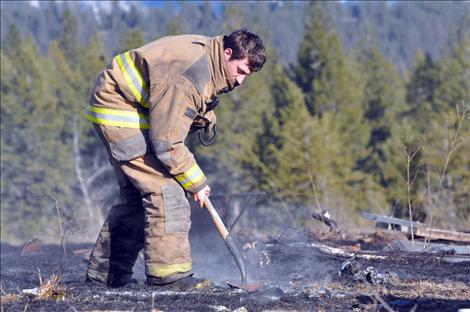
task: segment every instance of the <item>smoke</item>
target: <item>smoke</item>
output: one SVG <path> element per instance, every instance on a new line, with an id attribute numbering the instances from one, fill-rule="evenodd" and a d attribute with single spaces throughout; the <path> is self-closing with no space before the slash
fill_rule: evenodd
<path id="1" fill-rule="evenodd" d="M 258 240 L 256 236 L 244 241 L 237 241 L 243 255 L 247 273 L 248 283 L 255 283 L 260 282 L 266 286 L 280 287 L 286 292 L 298 286 L 313 284 L 327 284 L 337 272 L 337 266 L 327 262 L 316 249 L 312 248 L 309 244 L 314 238 L 311 233 L 302 229 L 288 228 L 283 230 L 272 241 Z M 191 235 L 191 241 L 193 260 L 193 270 L 198 277 L 210 278 L 215 285 L 224 286 L 227 282 L 240 283 L 240 271 L 222 239 L 211 222 L 210 218 L 204 210 L 198 209 L 204 212 L 201 214 L 193 210 L 198 215 L 193 217 L 193 225 Z M 243 235 L 233 235 L 236 239 Z"/>
<path id="2" fill-rule="evenodd" d="M 209 278 L 213 284 L 220 286 L 226 285 L 226 282 L 239 283 L 240 279 L 240 274 L 237 265 L 226 246 L 224 241 L 217 231 L 207 211 L 198 207 L 192 206 L 192 225 L 190 235 L 191 252 L 193 263 L 193 270 L 195 277 L 204 278 Z M 134 273 L 133 277 L 139 280 L 145 280 L 145 266 L 143 252 L 142 250 L 133 269 Z M 253 278 L 254 276 L 248 273 L 248 278 Z M 237 242 L 238 246 L 241 248 L 240 242 Z"/>
<path id="3" fill-rule="evenodd" d="M 311 247 L 309 243 L 314 239 L 311 233 L 302 229 L 286 228 L 272 244 L 267 244 L 266 247 L 269 252 L 271 263 L 266 269 L 266 275 L 270 278 L 271 282 L 286 291 L 290 290 L 294 287 L 313 284 L 325 284 L 331 281 L 333 275 L 336 274 L 337 269 L 335 265 L 325 260 L 318 250 Z"/>
<path id="4" fill-rule="evenodd" d="M 190 239 L 193 262 L 193 271 L 197 277 L 209 278 L 215 285 L 224 285 L 228 282 L 234 282 L 238 283 L 240 280 L 240 272 L 236 263 L 229 251 L 223 239 L 218 232 L 215 226 L 212 222 L 211 218 L 206 210 L 195 207 L 192 211 L 192 226 L 190 234 Z M 234 237 L 235 241 L 241 250 L 241 242 Z"/>
<path id="5" fill-rule="evenodd" d="M 328 283 L 337 272 L 337 266 L 323 257 L 318 250 L 311 247 L 309 243 L 316 239 L 309 231 L 292 227 L 282 228 L 278 225 L 277 235 L 269 235 L 265 232 L 250 227 L 256 225 L 249 214 L 242 216 L 231 234 L 242 252 L 249 284 L 260 283 L 266 286 L 279 287 L 286 292 L 296 288 L 314 284 L 319 285 Z M 190 235 L 191 252 L 195 277 L 210 279 L 214 285 L 224 287 L 229 283 L 239 284 L 241 280 L 240 271 L 234 259 L 212 221 L 207 211 L 194 205 L 192 211 L 192 224 Z M 134 277 L 138 280 L 145 280 L 145 267 L 143 253 L 141 252 L 134 267 Z M 220 205 L 216 206 L 222 219 L 227 216 Z M 268 221 L 259 219 L 257 224 Z M 268 227 L 266 223 L 264 227 Z"/>

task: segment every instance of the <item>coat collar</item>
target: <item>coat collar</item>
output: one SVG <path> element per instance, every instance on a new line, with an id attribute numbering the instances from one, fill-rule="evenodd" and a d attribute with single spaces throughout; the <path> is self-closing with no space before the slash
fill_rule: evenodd
<path id="1" fill-rule="evenodd" d="M 215 94 L 212 95 L 214 96 L 221 93 L 229 92 L 235 87 L 235 82 L 230 77 L 228 73 L 228 67 L 224 55 L 223 40 L 224 36 L 218 36 L 209 39 L 206 43 L 206 47 L 208 52 L 209 57 L 212 76 L 212 81 Z"/>

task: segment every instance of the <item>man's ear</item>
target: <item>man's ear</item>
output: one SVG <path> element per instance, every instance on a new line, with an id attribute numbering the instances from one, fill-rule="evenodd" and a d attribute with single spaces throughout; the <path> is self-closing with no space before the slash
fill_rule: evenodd
<path id="1" fill-rule="evenodd" d="M 224 54 L 227 60 L 230 59 L 231 55 L 232 57 L 233 50 L 231 48 L 227 48 L 225 49 L 224 50 Z"/>

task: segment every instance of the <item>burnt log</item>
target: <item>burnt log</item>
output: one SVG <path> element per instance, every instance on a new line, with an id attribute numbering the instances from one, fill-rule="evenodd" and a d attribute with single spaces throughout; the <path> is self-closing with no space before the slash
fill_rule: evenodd
<path id="1" fill-rule="evenodd" d="M 317 220 L 326 225 L 330 228 L 330 231 L 340 232 L 341 230 L 337 223 L 329 216 L 328 212 L 324 211 L 321 212 L 323 213 L 314 212 L 312 213 L 312 217 L 316 220 Z"/>

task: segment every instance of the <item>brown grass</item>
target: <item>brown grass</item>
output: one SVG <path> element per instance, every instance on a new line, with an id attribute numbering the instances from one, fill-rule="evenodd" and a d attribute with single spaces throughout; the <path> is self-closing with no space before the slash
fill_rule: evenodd
<path id="1" fill-rule="evenodd" d="M 64 300 L 65 299 L 66 291 L 65 287 L 60 283 L 60 277 L 57 275 L 52 275 L 51 277 L 43 282 L 41 282 L 41 284 L 38 290 L 37 298 L 40 299 L 52 299 L 56 301 Z"/>
<path id="2" fill-rule="evenodd" d="M 348 284 L 333 282 L 327 285 L 326 288 L 331 291 L 338 291 L 351 294 L 364 295 L 373 295 L 374 291 L 375 291 L 382 296 L 389 295 L 405 298 L 416 298 L 420 297 L 425 298 L 460 300 L 468 300 L 468 296 L 470 293 L 470 286 L 462 282 L 437 282 L 424 279 L 412 280 L 400 280 L 388 285 L 369 285 L 361 283 Z"/>
<path id="3" fill-rule="evenodd" d="M 24 296 L 16 294 L 5 294 L 0 296 L 0 300 L 2 304 L 5 303 L 11 303 L 17 301 L 18 301 L 24 298 Z"/>

